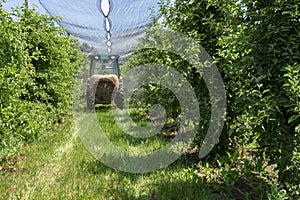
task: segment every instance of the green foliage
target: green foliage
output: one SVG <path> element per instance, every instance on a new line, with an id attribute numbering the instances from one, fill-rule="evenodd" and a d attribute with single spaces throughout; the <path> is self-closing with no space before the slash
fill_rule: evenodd
<path id="1" fill-rule="evenodd" d="M 237 103 L 238 112 L 232 108 L 231 112 L 232 116 L 237 116 L 237 122 L 236 127 L 247 127 L 239 132 L 247 136 L 248 142 L 256 141 L 258 145 L 255 155 L 259 160 L 258 164 L 263 163 L 270 165 L 275 164 L 278 171 L 279 179 L 282 184 L 294 183 L 299 187 L 299 180 L 294 169 L 298 168 L 295 162 L 295 152 L 299 152 L 300 139 L 296 130 L 299 124 L 299 110 L 297 110 L 298 99 L 300 95 L 299 90 L 299 83 L 295 74 L 299 69 L 298 65 L 300 61 L 299 33 L 300 17 L 298 10 L 300 5 L 298 1 L 245 1 L 241 1 L 247 9 L 239 11 L 245 15 L 243 24 L 235 27 L 234 18 L 231 19 L 231 26 L 234 30 L 239 29 L 238 34 L 232 33 L 228 33 L 224 38 L 224 42 L 231 41 L 231 49 L 227 55 L 233 57 L 232 61 L 233 69 L 224 68 L 230 64 L 225 62 L 222 68 L 226 69 L 225 73 L 238 80 L 230 80 L 228 75 L 229 82 L 226 84 L 235 90 L 233 97 L 233 101 Z M 228 47 L 222 49 L 220 55 L 225 55 L 228 51 Z"/>
<path id="2" fill-rule="evenodd" d="M 21 141 L 31 142 L 38 138 L 55 125 L 64 121 L 71 113 L 71 104 L 74 78 L 77 72 L 81 58 L 80 52 L 75 40 L 69 38 L 62 28 L 58 27 L 56 23 L 59 19 L 43 15 L 37 14 L 34 10 L 22 8 L 15 9 L 12 13 L 8 13 L 0 6 L 0 21 L 1 25 L 0 30 L 0 87 L 1 91 L 0 96 L 0 148 L 11 148 Z"/>
<path id="3" fill-rule="evenodd" d="M 283 0 L 252 1 L 248 0 L 238 1 L 211 0 L 203 1 L 194 1 L 182 0 L 168 6 L 161 5 L 162 14 L 165 18 L 164 26 L 189 35 L 198 41 L 210 54 L 216 62 L 225 83 L 227 94 L 227 111 L 226 124 L 217 147 L 212 155 L 225 153 L 229 148 L 235 151 L 237 147 L 251 146 L 255 148 L 250 155 L 254 161 L 255 170 L 263 171 L 268 167 L 275 165 L 278 175 L 278 180 L 289 190 L 298 196 L 299 186 L 299 150 L 300 143 L 299 130 L 300 126 L 299 107 L 300 87 L 299 82 L 300 48 L 299 44 L 300 36 L 300 16 L 299 12 L 300 4 L 298 0 L 287 1 Z M 174 56 L 166 53 L 162 55 L 147 51 L 136 55 L 131 64 L 134 65 L 140 62 L 146 62 L 163 63 L 173 67 L 184 75 L 194 87 L 198 96 L 208 95 L 203 91 L 196 90 L 206 87 L 194 70 L 186 63 L 176 60 Z M 195 142 L 200 146 L 202 140 L 198 137 Z M 208 108 L 201 108 L 205 113 L 209 113 Z M 209 108 L 209 102 L 204 106 Z M 176 103 L 173 109 L 178 109 Z"/>
<path id="4" fill-rule="evenodd" d="M 201 77 L 199 70 L 193 67 L 192 64 L 178 55 L 171 53 L 173 48 L 186 48 L 175 46 L 172 42 L 168 42 L 168 36 L 164 36 L 160 31 L 152 31 L 151 34 L 154 34 L 157 38 L 161 37 L 164 42 L 160 45 L 167 50 L 147 49 L 142 49 L 143 45 L 148 44 L 151 39 L 147 38 L 140 41 L 140 50 L 136 51 L 132 56 L 128 57 L 127 62 L 122 66 L 124 71 L 126 71 L 135 66 L 152 63 L 158 64 L 165 67 L 165 76 L 172 74 L 172 70 L 175 70 L 181 73 L 186 80 L 194 89 L 194 91 L 199 102 L 200 113 L 210 113 L 210 104 L 208 90 L 203 79 Z M 181 83 L 175 83 L 174 80 L 167 80 L 173 84 L 173 88 L 167 88 L 161 85 L 160 84 L 164 77 L 157 76 L 154 71 L 152 74 L 147 74 L 147 76 L 152 77 L 156 81 L 137 89 L 131 99 L 130 105 L 135 108 L 139 107 L 140 108 L 149 109 L 152 105 L 158 104 L 164 107 L 168 118 L 163 130 L 169 132 L 174 132 L 178 131 L 182 109 L 179 101 L 176 96 L 171 90 L 176 91 L 181 90 Z M 210 119 L 210 114 L 206 115 L 201 115 L 199 130 L 197 140 L 193 145 L 198 146 L 203 140 L 209 125 Z M 186 44 L 183 42 L 177 42 L 180 44 Z"/>
<path id="5" fill-rule="evenodd" d="M 153 63 L 167 66 L 181 73 L 193 88 L 199 102 L 199 108 L 201 115 L 200 124 L 194 146 L 200 147 L 208 128 L 210 121 L 211 104 L 208 90 L 199 70 L 190 63 L 180 56 L 172 53 L 172 49 L 180 49 L 191 57 L 193 57 L 196 50 L 187 43 L 183 41 L 183 38 L 178 38 L 177 47 L 175 44 L 168 42 L 168 36 L 163 36 L 158 34 L 154 36 L 157 38 L 161 38 L 161 46 L 166 50 L 149 49 L 145 49 L 137 51 L 127 59 L 128 62 L 122 68 L 126 70 L 131 67 L 147 63 Z M 204 1 L 200 3 L 196 1 L 176 1 L 174 5 L 165 6 L 162 2 L 161 7 L 161 11 L 165 19 L 164 25 L 172 29 L 185 34 L 191 37 L 208 51 L 212 57 L 218 56 L 215 50 L 218 45 L 218 36 L 222 32 L 208 23 L 212 20 L 219 21 L 224 18 L 222 11 L 219 11 L 216 6 L 208 2 Z M 141 101 L 147 105 L 150 104 L 161 104 L 166 109 L 168 116 L 178 122 L 181 110 L 180 104 L 170 90 L 156 86 L 160 79 L 158 76 L 158 81 L 143 88 L 143 92 L 137 92 L 140 96 L 137 97 L 138 102 L 132 102 L 133 106 L 140 105 Z M 225 153 L 224 149 L 227 148 L 228 141 L 226 137 L 222 137 L 223 143 L 224 144 L 221 150 L 214 152 L 217 153 L 223 154 Z M 146 39 L 139 42 L 141 46 L 149 41 L 146 34 Z M 166 74 L 170 70 L 166 67 Z M 189 54 L 186 49 L 191 49 Z M 155 34 L 152 30 L 151 34 Z M 197 62 L 199 60 L 196 55 Z M 195 57 L 191 59 L 195 61 Z M 154 21 L 155 27 L 157 25 Z M 180 82 L 176 85 L 179 86 Z"/>

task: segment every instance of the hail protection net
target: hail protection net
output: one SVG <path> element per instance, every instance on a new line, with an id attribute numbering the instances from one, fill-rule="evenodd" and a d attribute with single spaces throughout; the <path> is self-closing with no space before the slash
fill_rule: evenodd
<path id="1" fill-rule="evenodd" d="M 43 14 L 47 12 L 53 16 L 59 16 L 63 18 L 59 25 L 66 27 L 68 32 L 72 35 L 80 39 L 80 42 L 85 43 L 97 48 L 99 53 L 105 53 L 107 49 L 106 44 L 106 40 L 105 19 L 100 8 L 101 0 L 29 0 L 29 6 L 37 5 L 36 9 Z M 158 15 L 159 9 L 159 4 L 160 0 L 110 0 L 110 5 L 111 3 L 109 18 L 111 22 L 111 32 L 112 50 L 114 54 L 123 54 L 129 52 L 136 43 L 136 40 L 143 35 L 145 27 L 150 25 L 151 21 L 151 14 Z M 13 1 L 7 1 L 3 7 L 9 9 L 18 5 L 22 5 L 23 0 L 17 0 Z M 166 4 L 168 0 L 164 0 Z"/>

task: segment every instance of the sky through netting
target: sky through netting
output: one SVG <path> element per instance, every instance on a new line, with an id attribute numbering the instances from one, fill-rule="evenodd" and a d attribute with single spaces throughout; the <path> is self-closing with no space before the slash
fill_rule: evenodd
<path id="1" fill-rule="evenodd" d="M 29 0 L 29 6 L 37 5 L 38 6 L 37 10 L 41 13 L 48 13 L 53 16 L 61 16 L 64 20 L 59 24 L 67 28 L 68 33 L 80 39 L 81 42 L 84 42 L 97 48 L 100 53 L 106 53 L 106 40 L 105 19 L 100 10 L 100 0 Z M 150 26 L 151 20 L 151 14 L 158 15 L 159 11 L 159 4 L 160 0 L 110 0 L 111 4 L 111 10 L 109 16 L 112 26 L 111 24 L 112 44 L 113 42 L 112 50 L 114 54 L 123 54 L 129 52 L 136 43 L 136 39 L 140 37 L 144 34 L 144 29 L 146 26 Z M 8 10 L 12 7 L 21 6 L 23 1 L 19 0 L 11 1 L 9 0 L 3 4 L 3 7 Z M 163 1 L 167 4 L 167 0 Z"/>

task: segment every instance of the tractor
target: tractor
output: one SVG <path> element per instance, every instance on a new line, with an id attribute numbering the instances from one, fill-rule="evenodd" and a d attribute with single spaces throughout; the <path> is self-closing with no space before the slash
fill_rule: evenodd
<path id="1" fill-rule="evenodd" d="M 123 82 L 120 73 L 119 56 L 117 55 L 94 54 L 89 56 L 90 60 L 90 69 L 88 81 L 87 86 L 86 96 L 87 100 L 87 108 L 91 110 L 94 109 L 96 104 L 112 104 L 114 101 L 118 108 L 123 109 L 124 107 L 124 97 Z"/>

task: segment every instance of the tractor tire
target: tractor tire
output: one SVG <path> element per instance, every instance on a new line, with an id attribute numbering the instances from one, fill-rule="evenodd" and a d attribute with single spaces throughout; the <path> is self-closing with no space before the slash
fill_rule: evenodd
<path id="1" fill-rule="evenodd" d="M 116 95 L 115 99 L 115 103 L 119 109 L 123 110 L 124 108 L 124 91 L 123 84 L 121 84 L 120 83 L 119 88 Z"/>
<path id="2" fill-rule="evenodd" d="M 88 89 L 86 93 L 87 104 L 87 108 L 90 110 L 96 109 L 95 108 L 95 102 L 90 93 Z"/>

